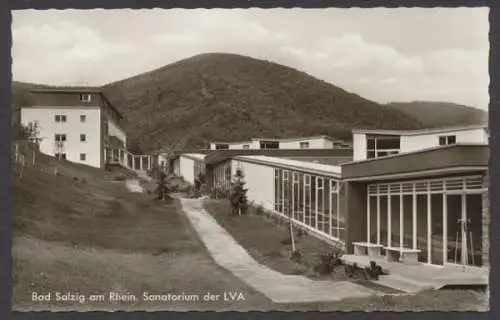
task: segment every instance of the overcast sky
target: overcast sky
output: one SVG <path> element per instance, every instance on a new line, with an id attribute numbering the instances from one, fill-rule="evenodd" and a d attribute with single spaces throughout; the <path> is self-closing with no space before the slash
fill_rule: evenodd
<path id="1" fill-rule="evenodd" d="M 454 102 L 487 109 L 489 100 L 488 89 L 489 24 L 487 8 L 427 9 L 328 9 L 306 10 L 302 9 L 198 10 L 46 10 L 30 10 L 14 11 L 12 27 L 13 37 L 13 80 L 58 85 L 100 85 L 119 80 L 201 53 L 212 52 L 236 53 L 269 60 L 293 67 L 378 102 L 425 100 Z"/>

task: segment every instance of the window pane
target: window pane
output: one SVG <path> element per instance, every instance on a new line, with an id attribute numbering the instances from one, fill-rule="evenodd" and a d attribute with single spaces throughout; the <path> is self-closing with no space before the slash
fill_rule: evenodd
<path id="1" fill-rule="evenodd" d="M 379 235 L 380 239 L 380 244 L 387 246 L 388 226 L 388 216 L 387 212 L 388 208 L 388 203 L 387 196 L 383 195 L 384 196 L 379 196 L 380 198 L 380 231 Z"/>
<path id="2" fill-rule="evenodd" d="M 316 176 L 311 176 L 311 210 L 309 226 L 314 227 L 316 226 L 316 194 L 317 190 L 316 185 Z"/>
<path id="3" fill-rule="evenodd" d="M 391 201 L 391 246 L 394 247 L 400 247 L 400 196 L 391 195 L 390 197 Z"/>
<path id="4" fill-rule="evenodd" d="M 420 251 L 419 253 L 418 260 L 421 262 L 428 263 L 428 244 L 427 237 L 428 233 L 427 204 L 427 195 L 423 194 L 417 194 L 417 205 L 416 203 L 417 209 L 417 247 Z"/>
<path id="5" fill-rule="evenodd" d="M 305 182 L 306 180 L 305 189 L 305 205 L 304 209 L 305 213 L 305 218 L 304 223 L 308 225 L 310 225 L 311 215 L 311 189 L 309 181 L 310 183 L 310 176 L 306 174 L 305 178 L 306 176 Z"/>
<path id="6" fill-rule="evenodd" d="M 323 206 L 324 207 L 323 214 L 324 222 L 323 229 L 322 229 L 324 233 L 329 234 L 329 230 L 330 220 L 329 222 L 330 216 L 330 198 L 331 194 L 330 189 L 330 180 L 325 178 L 324 183 L 324 190 L 323 195 L 324 193 Z"/>
<path id="7" fill-rule="evenodd" d="M 448 144 L 455 144 L 456 142 L 456 136 L 452 135 L 453 136 L 449 136 L 448 139 Z"/>
<path id="8" fill-rule="evenodd" d="M 298 183 L 299 188 L 299 192 L 298 196 L 299 200 L 298 209 L 297 220 L 303 222 L 304 220 L 304 174 L 300 173 L 299 172 L 298 177 L 299 185 Z"/>
<path id="9" fill-rule="evenodd" d="M 378 150 L 383 149 L 400 149 L 400 137 L 398 136 L 396 137 L 381 137 L 377 138 L 377 148 Z"/>
<path id="10" fill-rule="evenodd" d="M 370 208 L 369 212 L 370 216 L 369 215 L 370 227 L 370 240 L 369 238 L 370 243 L 377 243 L 377 196 L 370 196 L 369 199 L 369 208 Z"/>
<path id="11" fill-rule="evenodd" d="M 367 149 L 375 149 L 375 139 L 370 137 L 367 137 Z"/>
<path id="12" fill-rule="evenodd" d="M 439 137 L 439 145 L 446 145 L 446 137 L 442 136 L 443 137 Z"/>
<path id="13" fill-rule="evenodd" d="M 405 248 L 413 248 L 413 195 L 403 195 L 403 220 L 404 226 L 402 231 L 404 236 L 403 242 Z"/>
<path id="14" fill-rule="evenodd" d="M 432 194 L 431 197 L 431 255 L 431 263 L 443 265 L 443 198 L 442 194 Z"/>
<path id="15" fill-rule="evenodd" d="M 334 238 L 335 237 L 339 238 L 338 228 L 339 226 L 338 219 L 340 218 L 338 217 L 337 204 L 338 198 L 336 193 L 331 193 L 332 201 L 331 207 L 332 207 L 331 213 L 331 217 L 332 223 L 331 222 L 332 227 L 331 234 Z"/>
<path id="16" fill-rule="evenodd" d="M 375 151 L 368 151 L 367 154 L 367 158 L 375 158 Z"/>

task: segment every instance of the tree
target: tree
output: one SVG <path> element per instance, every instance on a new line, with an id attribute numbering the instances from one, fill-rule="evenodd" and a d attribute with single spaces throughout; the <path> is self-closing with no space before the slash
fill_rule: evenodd
<path id="1" fill-rule="evenodd" d="M 32 143 L 32 165 L 34 166 L 36 162 L 36 153 L 39 149 L 39 145 L 42 139 L 41 137 L 40 139 L 40 129 L 38 121 L 32 121 L 34 122 L 30 122 L 26 125 L 21 125 L 21 136 L 23 139 L 27 139 L 28 141 Z"/>
<path id="2" fill-rule="evenodd" d="M 241 169 L 237 169 L 232 184 L 230 194 L 230 200 L 233 211 L 233 215 L 241 215 L 246 213 L 248 207 L 246 194 L 248 190 L 244 188 L 245 183 L 244 180 L 244 174 Z"/>

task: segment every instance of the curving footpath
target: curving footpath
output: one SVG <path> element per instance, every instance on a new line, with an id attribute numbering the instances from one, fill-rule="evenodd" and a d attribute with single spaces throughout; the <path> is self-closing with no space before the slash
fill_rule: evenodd
<path id="1" fill-rule="evenodd" d="M 303 276 L 289 275 L 284 275 L 258 263 L 241 247 L 227 231 L 219 225 L 213 217 L 205 211 L 201 201 L 196 199 L 180 199 L 183 210 L 217 264 L 233 273 L 237 277 L 276 303 L 292 303 L 336 301 L 346 298 L 364 297 L 377 294 L 377 292 L 347 281 L 314 281 Z"/>

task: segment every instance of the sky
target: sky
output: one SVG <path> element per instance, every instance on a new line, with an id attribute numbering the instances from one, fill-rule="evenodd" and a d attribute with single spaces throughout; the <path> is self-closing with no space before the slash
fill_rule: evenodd
<path id="1" fill-rule="evenodd" d="M 376 9 L 296 9 L 226 9 L 166 10 L 160 9 L 138 10 L 20 10 L 12 12 L 12 70 L 13 80 L 54 85 L 102 85 L 127 78 L 201 53 L 216 52 L 236 53 L 289 66 L 380 103 L 399 101 L 445 101 L 468 105 L 487 110 L 489 101 L 488 88 L 489 31 L 488 8 L 447 8 L 424 9 L 418 8 Z"/>

